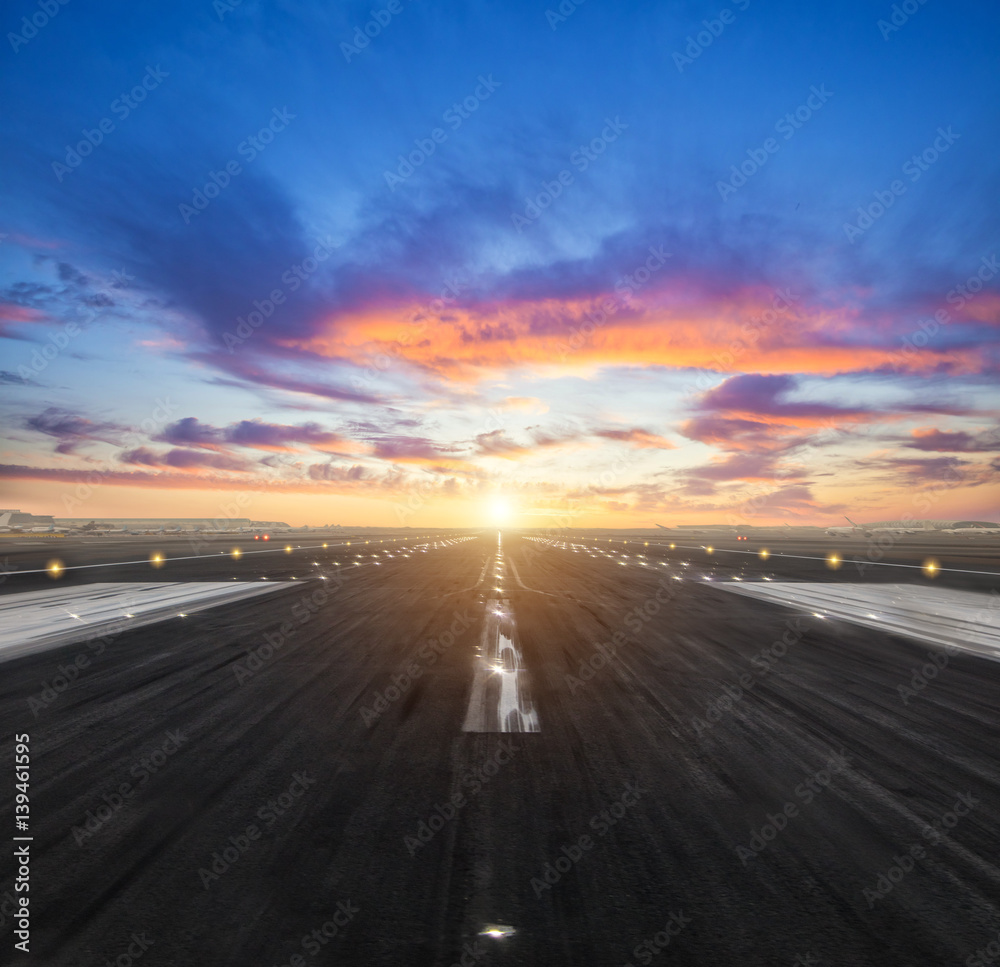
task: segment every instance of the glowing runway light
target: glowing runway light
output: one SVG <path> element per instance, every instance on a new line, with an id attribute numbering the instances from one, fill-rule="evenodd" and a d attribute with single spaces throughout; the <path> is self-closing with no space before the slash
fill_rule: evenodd
<path id="1" fill-rule="evenodd" d="M 487 936 L 496 939 L 503 939 L 512 935 L 516 932 L 515 928 L 509 925 L 497 924 L 487 924 L 480 932 L 480 936 Z"/>
<path id="2" fill-rule="evenodd" d="M 53 559 L 46 565 L 46 570 L 51 578 L 56 579 L 62 576 L 65 569 L 63 562 L 57 559 Z"/>
<path id="3" fill-rule="evenodd" d="M 707 554 L 712 555 L 715 549 L 711 546 L 707 546 L 706 549 Z"/>
<path id="4" fill-rule="evenodd" d="M 842 563 L 842 557 L 837 553 L 835 552 L 828 555 L 826 559 L 827 567 L 832 570 L 836 570 L 839 569 Z"/>
<path id="5" fill-rule="evenodd" d="M 231 556 L 236 560 L 240 559 L 242 555 L 241 549 L 237 547 L 238 548 L 234 548 L 231 552 Z"/>
<path id="6" fill-rule="evenodd" d="M 286 545 L 285 550 L 284 548 L 285 552 L 286 553 L 290 554 L 291 553 L 293 549 L 291 545 Z"/>
<path id="7" fill-rule="evenodd" d="M 767 548 L 761 548 L 758 553 L 761 560 L 767 560 L 771 554 Z"/>
<path id="8" fill-rule="evenodd" d="M 159 568 L 163 566 L 165 560 L 163 554 L 159 552 L 154 552 L 150 557 L 150 564 L 155 568 Z"/>
<path id="9" fill-rule="evenodd" d="M 936 559 L 928 558 L 923 564 L 923 574 L 929 578 L 934 578 L 940 570 L 940 564 Z"/>

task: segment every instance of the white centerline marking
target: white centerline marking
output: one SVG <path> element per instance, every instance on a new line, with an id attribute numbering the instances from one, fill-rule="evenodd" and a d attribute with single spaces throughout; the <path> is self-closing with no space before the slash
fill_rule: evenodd
<path id="1" fill-rule="evenodd" d="M 470 699 L 462 731 L 467 732 L 540 732 L 540 723 L 531 698 L 529 678 L 519 646 L 515 619 L 508 600 L 503 597 L 503 575 L 506 569 L 503 558 L 501 538 L 498 534 L 497 552 L 482 573 L 481 580 L 492 562 L 494 586 L 487 597 L 485 622 L 479 647 Z"/>

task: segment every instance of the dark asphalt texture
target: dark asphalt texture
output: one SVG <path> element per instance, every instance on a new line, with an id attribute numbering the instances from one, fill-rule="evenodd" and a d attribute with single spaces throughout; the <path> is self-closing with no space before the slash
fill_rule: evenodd
<path id="1" fill-rule="evenodd" d="M 340 539 L 295 535 L 264 554 L 67 571 L 61 581 L 290 579 L 301 586 L 119 634 L 103 646 L 81 642 L 0 664 L 0 720 L 4 762 L 11 763 L 15 733 L 31 734 L 32 953 L 15 954 L 5 897 L 13 892 L 13 862 L 0 865 L 0 962 L 102 966 L 144 939 L 138 964 L 258 967 L 333 965 L 865 965 L 871 967 L 959 966 L 1000 934 L 1000 662 L 959 653 L 906 705 L 897 691 L 928 658 L 924 644 L 726 593 L 698 575 L 927 583 L 919 570 L 840 567 L 788 557 L 857 552 L 864 545 L 783 541 L 765 562 L 729 541 L 708 552 L 667 548 L 670 539 L 629 538 L 627 564 L 507 534 L 505 594 L 513 610 L 542 730 L 535 735 L 462 733 L 488 587 L 478 577 L 496 546 L 496 531 L 403 558 L 384 537 Z M 66 540 L 33 547 L 6 541 L 4 595 L 53 585 L 49 576 L 19 573 L 58 557 L 68 564 L 190 554 L 190 541 L 180 539 Z M 923 539 L 896 542 L 881 559 L 1000 571 L 1000 551 L 970 541 L 929 544 Z M 68 690 L 46 692 L 46 685 L 81 652 L 92 658 Z M 934 583 L 989 592 L 1000 580 L 943 572 Z M 13 776 L 0 786 L 4 830 L 13 828 Z M 761 666 L 760 653 L 785 635 L 788 653 Z M 482 934 L 492 924 L 514 928 L 506 938 Z"/>

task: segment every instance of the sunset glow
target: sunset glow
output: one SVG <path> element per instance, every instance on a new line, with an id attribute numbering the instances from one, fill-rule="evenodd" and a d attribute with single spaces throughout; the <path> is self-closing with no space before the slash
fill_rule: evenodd
<path id="1" fill-rule="evenodd" d="M 991 167 L 998 131 L 992 98 L 980 79 L 995 53 L 984 35 L 929 74 L 917 38 L 952 29 L 927 7 L 900 39 L 880 36 L 867 9 L 824 9 L 808 25 L 811 55 L 799 54 L 802 25 L 785 10 L 748 11 L 695 61 L 675 56 L 698 23 L 668 5 L 581 7 L 564 23 L 527 4 L 468 14 L 478 22 L 444 44 L 436 14 L 415 3 L 362 52 L 336 54 L 357 26 L 351 5 L 273 11 L 268 35 L 286 39 L 261 59 L 249 10 L 179 9 L 130 33 L 112 11 L 94 11 L 77 29 L 48 28 L 18 57 L 13 128 L 0 231 L 0 333 L 7 350 L 3 474 L 10 506 L 59 517 L 219 516 L 240 499 L 240 516 L 293 524 L 424 526 L 651 526 L 651 521 L 818 524 L 911 517 L 993 518 L 998 505 L 996 368 L 1000 299 Z M 573 44 L 594 43 L 635 53 L 628 69 L 591 73 Z M 109 91 L 146 90 L 124 119 L 109 108 Z M 329 62 L 336 97 L 319 96 L 308 64 Z M 111 75 L 104 49 L 157 51 L 148 68 L 118 56 Z M 183 68 L 192 23 L 206 34 L 197 70 Z M 843 19 L 860 47 L 845 61 L 835 39 Z M 52 63 L 73 64 L 74 84 L 55 93 Z M 107 114 L 112 130 L 76 145 Z M 870 117 L 885 118 L 884 137 L 864 129 Z M 734 96 L 732 77 L 753 77 Z"/>

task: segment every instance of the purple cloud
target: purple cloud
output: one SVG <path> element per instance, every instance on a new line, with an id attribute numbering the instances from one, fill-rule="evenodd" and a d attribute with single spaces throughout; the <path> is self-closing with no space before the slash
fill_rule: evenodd
<path id="1" fill-rule="evenodd" d="M 41 413 L 24 421 L 27 428 L 60 440 L 55 449 L 57 453 L 66 454 L 74 453 L 82 445 L 94 442 L 102 442 L 115 443 L 127 428 L 110 422 L 97 422 L 57 407 L 49 407 Z"/>

